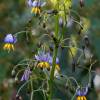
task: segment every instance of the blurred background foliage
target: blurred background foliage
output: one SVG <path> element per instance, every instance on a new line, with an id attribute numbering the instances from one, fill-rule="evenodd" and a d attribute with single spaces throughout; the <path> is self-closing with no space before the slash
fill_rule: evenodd
<path id="1" fill-rule="evenodd" d="M 28 23 L 28 22 L 32 17 L 30 13 L 30 9 L 26 6 L 26 1 L 24 0 L 0 0 L 0 100 L 14 100 L 16 99 L 12 96 L 16 93 L 16 88 L 17 88 L 16 84 L 13 84 L 13 81 L 11 77 L 11 73 L 13 66 L 15 66 L 18 62 L 24 58 L 28 58 L 33 57 L 33 54 L 36 48 L 38 48 L 37 43 L 38 45 L 38 39 L 37 39 L 39 36 L 40 35 L 45 32 L 45 31 L 41 29 L 41 25 L 37 24 L 39 23 L 38 18 L 33 18 L 32 23 L 32 42 L 30 43 L 26 37 L 27 34 L 20 34 L 18 38 L 18 42 L 15 47 L 17 49 L 13 52 L 8 53 L 2 49 L 3 45 L 3 39 L 7 33 L 12 33 L 12 34 L 20 31 L 24 31 L 25 30 Z M 85 0 L 85 7 L 81 8 L 79 5 L 79 0 L 72 0 L 73 2 L 73 4 L 72 9 L 76 10 L 76 11 L 83 19 L 85 24 L 84 29 L 88 29 L 89 36 L 91 44 L 92 45 L 91 50 L 93 54 L 98 61 L 100 61 L 100 37 L 100 33 L 99 35 L 100 29 L 100 4 L 99 0 Z M 62 72 L 68 75 L 75 76 L 77 80 L 80 80 L 77 82 L 81 82 L 85 84 L 86 84 L 88 78 L 87 71 L 85 70 L 80 69 L 76 69 L 76 73 L 72 73 L 71 69 L 70 64 L 65 64 L 69 62 L 68 57 L 67 59 L 66 49 L 65 49 L 59 54 L 60 56 L 61 67 Z M 89 93 L 88 98 L 88 100 L 96 100 L 96 96 L 97 96 L 93 87 L 92 88 Z M 70 97 L 71 94 L 68 93 L 68 91 L 63 93 L 60 93 L 59 89 L 55 92 L 58 94 L 56 95 L 60 97 L 60 98 L 68 96 Z M 78 31 L 77 30 L 68 30 L 69 33 L 72 34 L 76 35 Z M 52 25 L 50 25 L 51 23 L 47 25 L 52 29 Z M 98 67 L 100 66 L 99 63 L 94 66 Z M 39 98 L 35 100 L 43 100 Z M 64 98 L 60 100 L 67 100 Z M 95 74 L 96 73 L 93 73 L 93 77 Z M 85 33 L 85 30 L 82 31 L 84 31 L 83 34 Z M 63 91 L 63 87 L 62 89 L 61 90 Z M 95 70 L 95 68 L 92 69 Z"/>

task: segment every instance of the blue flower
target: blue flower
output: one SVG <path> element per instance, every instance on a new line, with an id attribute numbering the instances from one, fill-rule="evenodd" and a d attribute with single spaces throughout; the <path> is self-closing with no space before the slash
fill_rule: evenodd
<path id="1" fill-rule="evenodd" d="M 40 14 L 41 10 L 41 6 L 42 8 L 46 3 L 47 2 L 43 2 L 43 3 L 37 0 L 34 0 L 32 3 L 32 0 L 28 0 L 27 3 L 29 7 L 32 7 L 31 13 L 34 13 L 35 15 Z"/>
<path id="2" fill-rule="evenodd" d="M 16 43 L 17 39 L 11 34 L 7 34 L 5 38 L 4 39 L 5 44 L 3 48 L 5 50 L 9 50 L 10 52 L 11 49 L 14 50 L 14 43 Z"/>
<path id="3" fill-rule="evenodd" d="M 21 81 L 27 81 L 29 79 L 31 72 L 29 67 L 27 68 L 25 69 L 27 70 L 25 70 L 23 75 L 22 76 Z"/>
<path id="4" fill-rule="evenodd" d="M 32 7 L 32 0 L 27 0 L 27 5 L 30 7 Z"/>
<path id="5" fill-rule="evenodd" d="M 50 53 L 47 53 L 43 51 L 39 51 L 37 55 L 35 55 L 35 59 L 39 62 L 37 66 L 37 67 L 50 69 L 50 63 L 49 62 L 51 59 Z"/>
<path id="6" fill-rule="evenodd" d="M 39 62 L 38 63 L 37 67 L 42 68 L 46 68 L 50 70 L 50 67 L 53 68 L 51 67 L 53 62 L 53 58 L 50 54 L 50 52 L 46 52 L 41 50 L 40 52 L 39 50 L 37 55 L 35 55 L 35 59 Z M 57 71 L 60 71 L 59 63 L 59 59 L 57 57 L 56 59 L 56 66 L 55 67 Z"/>
<path id="7" fill-rule="evenodd" d="M 86 97 L 86 96 L 88 92 L 88 86 L 87 86 L 83 88 L 80 88 L 76 90 L 77 100 L 87 100 Z"/>
<path id="8" fill-rule="evenodd" d="M 38 61 L 49 62 L 51 59 L 50 53 L 47 53 L 43 51 L 39 51 L 37 55 L 35 55 L 35 59 Z"/>
<path id="9" fill-rule="evenodd" d="M 49 62 L 51 65 L 53 62 L 53 57 L 50 57 Z M 56 60 L 56 64 L 59 64 L 59 58 L 57 56 Z"/>

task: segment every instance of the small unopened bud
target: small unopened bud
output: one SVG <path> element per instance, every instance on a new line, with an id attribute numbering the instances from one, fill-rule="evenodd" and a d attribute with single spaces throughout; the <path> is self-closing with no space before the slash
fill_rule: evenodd
<path id="1" fill-rule="evenodd" d="M 59 26 L 62 27 L 63 27 L 63 19 L 61 17 L 59 20 Z"/>
<path id="2" fill-rule="evenodd" d="M 54 32 L 50 32 L 50 36 L 53 37 L 54 37 Z"/>
<path id="3" fill-rule="evenodd" d="M 59 12 L 56 10 L 49 10 L 48 9 L 47 14 L 55 14 L 55 15 Z"/>
<path id="4" fill-rule="evenodd" d="M 16 95 L 16 100 L 22 100 L 22 97 L 18 95 Z"/>
<path id="5" fill-rule="evenodd" d="M 100 70 L 99 66 L 96 70 L 96 74 L 93 81 L 95 89 L 97 92 L 100 92 Z"/>
<path id="6" fill-rule="evenodd" d="M 67 82 L 65 88 L 68 89 L 69 87 Z"/>
<path id="7" fill-rule="evenodd" d="M 94 85 L 96 90 L 100 90 L 100 75 L 96 75 L 94 79 Z"/>
<path id="8" fill-rule="evenodd" d="M 15 72 L 16 74 L 15 70 L 12 70 L 12 74 L 11 72 L 12 76 L 15 76 Z"/>
<path id="9" fill-rule="evenodd" d="M 59 42 L 58 41 L 54 34 L 54 32 L 51 32 L 50 34 L 55 43 Z"/>
<path id="10" fill-rule="evenodd" d="M 88 36 L 86 35 L 84 38 L 85 45 L 88 47 L 90 44 Z"/>
<path id="11" fill-rule="evenodd" d="M 84 0 L 80 0 L 79 3 L 80 3 L 80 7 L 84 7 Z"/>
<path id="12" fill-rule="evenodd" d="M 73 24 L 73 20 L 71 16 L 69 16 L 67 20 L 67 27 L 70 28 L 71 28 Z"/>
<path id="13" fill-rule="evenodd" d="M 91 83 L 88 83 L 88 88 L 90 88 L 91 87 Z"/>
<path id="14" fill-rule="evenodd" d="M 18 78 L 16 76 L 15 78 L 15 82 L 18 82 Z"/>
<path id="15" fill-rule="evenodd" d="M 42 44 L 41 42 L 40 42 L 36 45 L 40 48 Z"/>
<path id="16" fill-rule="evenodd" d="M 43 22 L 43 28 L 46 28 L 46 24 L 47 23 Z"/>

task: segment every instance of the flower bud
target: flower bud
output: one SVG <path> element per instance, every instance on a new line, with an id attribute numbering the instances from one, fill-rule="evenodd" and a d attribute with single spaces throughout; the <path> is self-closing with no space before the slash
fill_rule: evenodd
<path id="1" fill-rule="evenodd" d="M 46 24 L 47 23 L 43 22 L 43 28 L 46 28 Z"/>
<path id="2" fill-rule="evenodd" d="M 22 100 L 22 97 L 18 95 L 16 95 L 16 100 Z"/>
<path id="3" fill-rule="evenodd" d="M 70 15 L 67 19 L 67 27 L 70 28 L 71 28 L 73 24 L 73 20 L 71 16 Z"/>
<path id="4" fill-rule="evenodd" d="M 100 92 L 100 68 L 97 68 L 96 70 L 96 74 L 93 81 L 95 89 L 97 92 Z"/>
<path id="5" fill-rule="evenodd" d="M 15 76 L 15 72 L 16 74 L 15 70 L 12 70 L 11 75 L 14 76 Z"/>
<path id="6" fill-rule="evenodd" d="M 59 25 L 62 29 L 63 25 L 63 19 L 61 18 L 59 18 Z"/>
<path id="7" fill-rule="evenodd" d="M 56 10 L 49 10 L 48 9 L 47 14 L 55 14 L 55 15 L 59 12 Z"/>
<path id="8" fill-rule="evenodd" d="M 84 7 L 84 0 L 80 0 L 79 3 L 80 3 L 80 7 Z"/>
<path id="9" fill-rule="evenodd" d="M 15 78 L 15 82 L 18 82 L 18 78 L 16 76 Z"/>
<path id="10" fill-rule="evenodd" d="M 87 47 L 91 44 L 90 43 L 88 36 L 86 35 L 84 38 L 84 42 Z"/>

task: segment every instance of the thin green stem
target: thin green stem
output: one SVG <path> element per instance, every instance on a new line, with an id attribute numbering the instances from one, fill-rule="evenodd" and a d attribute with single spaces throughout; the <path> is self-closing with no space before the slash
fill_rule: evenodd
<path id="1" fill-rule="evenodd" d="M 58 48 L 55 46 L 53 56 L 53 60 L 52 67 L 50 75 L 49 86 L 49 90 L 50 94 L 49 95 L 48 100 L 52 100 L 53 90 L 53 86 L 54 74 L 56 62 L 56 60 Z"/>
<path id="2" fill-rule="evenodd" d="M 49 86 L 49 93 L 50 91 L 48 98 L 48 100 L 52 100 L 53 92 L 53 86 L 54 74 L 55 70 L 56 60 L 58 49 L 58 45 L 55 41 L 54 43 L 55 47 L 54 46 L 53 57 L 52 68 L 50 74 L 50 79 L 48 80 Z M 57 15 L 59 14 L 55 15 L 55 35 L 56 39 L 58 39 L 59 27 L 59 15 Z M 57 2 L 56 9 L 59 10 L 59 0 Z"/>
<path id="3" fill-rule="evenodd" d="M 55 37 L 58 38 L 59 26 L 59 14 L 55 15 Z M 59 10 L 59 0 L 58 0 L 56 6 L 57 10 Z"/>
<path id="4" fill-rule="evenodd" d="M 89 71 L 89 81 L 88 83 L 90 86 L 91 82 L 91 72 L 92 66 L 96 63 L 96 59 L 90 66 Z"/>
<path id="5" fill-rule="evenodd" d="M 31 79 L 31 96 L 30 100 L 33 100 L 33 90 L 34 92 L 33 87 L 33 81 Z"/>
<path id="6" fill-rule="evenodd" d="M 16 33 L 15 32 L 14 36 L 17 36 L 22 33 L 28 32 L 30 31 L 21 31 Z"/>

